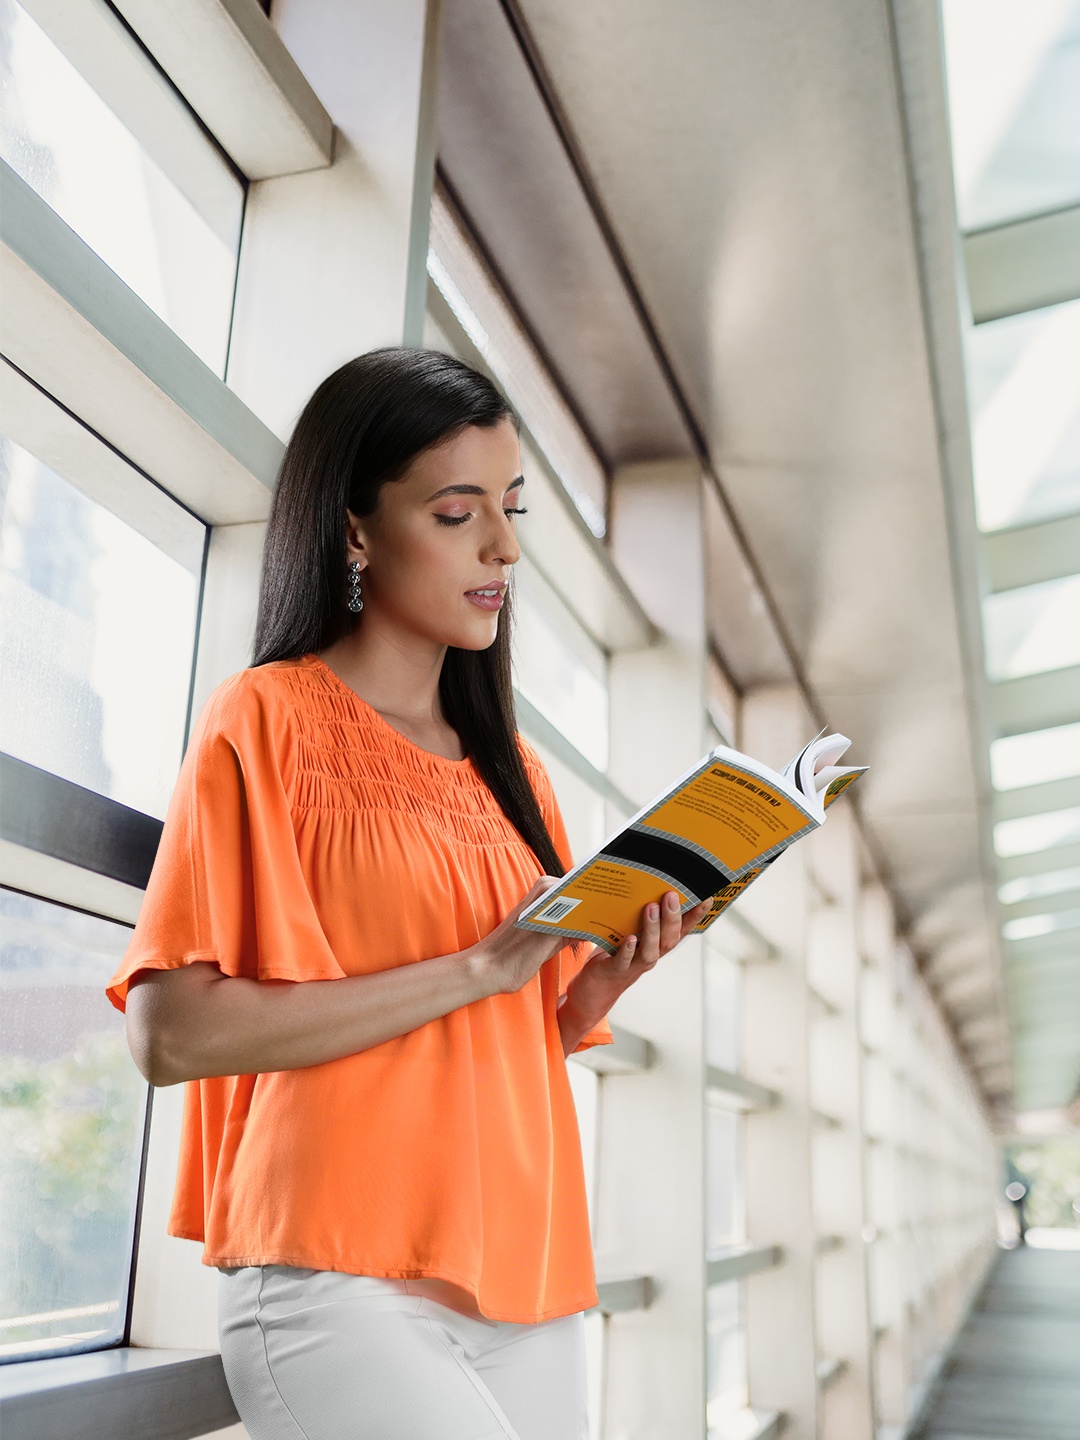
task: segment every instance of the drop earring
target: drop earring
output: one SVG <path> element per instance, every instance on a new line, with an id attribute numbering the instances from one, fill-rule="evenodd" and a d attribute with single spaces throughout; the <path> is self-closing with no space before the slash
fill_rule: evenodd
<path id="1" fill-rule="evenodd" d="M 351 613 L 359 613 L 363 608 L 364 604 L 361 593 L 361 585 L 360 581 L 361 569 L 359 562 L 353 561 L 348 566 L 348 576 L 349 592 L 347 602 L 347 607 Z"/>

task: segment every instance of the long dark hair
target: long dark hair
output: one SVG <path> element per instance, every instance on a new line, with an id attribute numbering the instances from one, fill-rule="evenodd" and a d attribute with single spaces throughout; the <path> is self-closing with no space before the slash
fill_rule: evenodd
<path id="1" fill-rule="evenodd" d="M 272 503 L 265 543 L 252 664 L 257 666 L 322 650 L 346 633 L 354 621 L 347 608 L 345 508 L 362 518 L 377 510 L 382 485 L 400 478 L 417 455 L 470 425 L 491 428 L 505 418 L 518 423 L 507 401 L 489 379 L 450 355 L 419 349 L 388 348 L 369 352 L 345 363 L 318 386 L 301 414 L 286 449 Z M 511 673 L 511 597 L 508 589 L 493 645 L 482 651 L 448 648 L 438 683 L 442 710 L 478 771 L 547 874 L 565 873 L 530 783 L 517 742 Z"/>

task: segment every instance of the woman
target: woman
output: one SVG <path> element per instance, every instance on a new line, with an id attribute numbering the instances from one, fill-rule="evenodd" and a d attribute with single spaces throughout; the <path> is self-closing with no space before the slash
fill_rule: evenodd
<path id="1" fill-rule="evenodd" d="M 697 922 L 699 909 L 681 917 L 674 892 L 649 909 L 616 955 L 582 953 L 512 922 L 570 861 L 565 833 L 543 765 L 514 729 L 510 673 L 509 586 L 522 481 L 516 425 L 508 405 L 490 381 L 449 356 L 415 350 L 380 350 L 346 363 L 315 390 L 288 445 L 269 520 L 252 666 L 218 686 L 201 713 L 183 763 L 138 924 L 109 996 L 127 1011 L 128 1044 L 152 1084 L 188 1083 L 180 1168 L 169 1232 L 204 1242 L 204 1262 L 221 1270 L 219 1316 L 223 1364 L 251 1440 L 577 1440 L 586 1434 L 582 1311 L 596 1302 L 579 1143 L 564 1056 L 611 1037 L 604 1018 L 615 999 Z"/>

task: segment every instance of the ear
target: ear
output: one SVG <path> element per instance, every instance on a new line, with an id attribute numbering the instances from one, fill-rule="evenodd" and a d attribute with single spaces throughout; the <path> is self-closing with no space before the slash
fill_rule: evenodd
<path id="1" fill-rule="evenodd" d="M 356 516 L 346 508 L 346 524 L 347 558 L 348 563 L 359 562 L 362 570 L 367 568 L 369 561 L 368 538 L 363 520 Z"/>

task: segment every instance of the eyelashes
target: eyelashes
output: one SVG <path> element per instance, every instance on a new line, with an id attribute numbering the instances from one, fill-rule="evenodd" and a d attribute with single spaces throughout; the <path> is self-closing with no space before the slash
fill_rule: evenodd
<path id="1" fill-rule="evenodd" d="M 454 526 L 461 525 L 471 518 L 471 514 L 459 516 L 448 516 L 437 514 L 434 517 L 439 524 L 447 526 Z M 510 516 L 526 515 L 528 511 L 526 507 L 504 509 L 504 514 Z"/>

